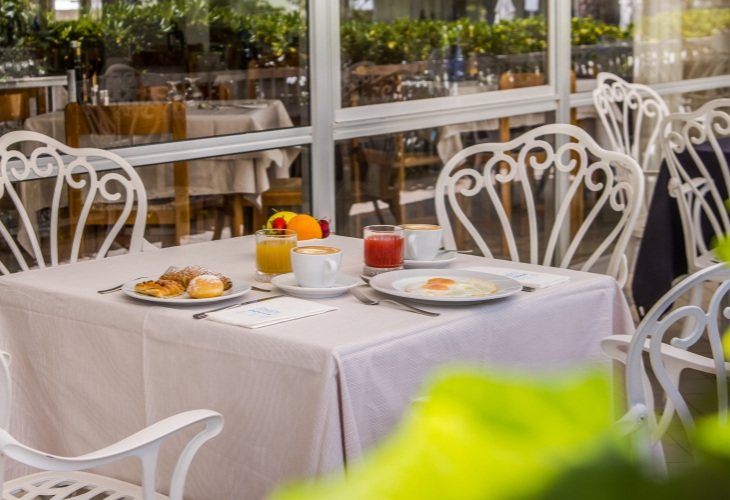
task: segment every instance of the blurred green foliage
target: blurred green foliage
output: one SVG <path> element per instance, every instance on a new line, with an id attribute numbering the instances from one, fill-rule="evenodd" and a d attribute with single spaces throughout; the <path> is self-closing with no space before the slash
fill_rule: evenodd
<path id="1" fill-rule="evenodd" d="M 158 2 L 135 2 L 117 1 L 104 4 L 101 17 L 97 18 L 89 11 L 82 11 L 78 21 L 56 20 L 52 16 L 36 24 L 37 7 L 28 0 L 1 0 L 0 9 L 0 47 L 20 45 L 36 48 L 39 54 L 44 54 L 48 48 L 65 50 L 71 40 L 80 40 L 85 47 L 96 46 L 106 56 L 129 56 L 137 52 L 184 44 L 184 32 L 194 26 L 208 27 L 212 46 L 251 51 L 263 66 L 274 62 L 299 61 L 308 26 L 305 10 L 273 7 L 265 0 L 254 0 L 232 3 L 226 0 L 165 0 Z M 448 21 L 403 18 L 388 22 L 373 22 L 361 16 L 341 22 L 342 56 L 343 67 L 361 61 L 371 61 L 376 64 L 393 64 L 426 60 L 437 50 L 445 50 L 458 44 L 464 54 L 489 55 L 520 54 L 545 51 L 547 44 L 547 21 L 542 15 L 491 24 L 463 19 Z M 727 30 L 730 25 L 730 8 L 662 12 L 652 17 L 644 17 L 635 31 L 641 37 L 659 38 L 680 33 L 686 38 L 708 36 Z M 572 19 L 572 45 L 591 45 L 633 39 L 634 27 L 623 29 L 589 17 Z"/>
<path id="2" fill-rule="evenodd" d="M 348 468 L 346 480 L 340 475 L 287 485 L 274 493 L 270 500 L 429 500 L 616 499 L 629 500 L 703 498 L 726 498 L 730 479 L 730 429 L 713 418 L 699 421 L 696 442 L 705 459 L 701 464 L 688 464 L 686 470 L 662 482 L 647 475 L 632 458 L 627 437 L 621 434 L 611 418 L 610 385 L 605 373 L 576 372 L 535 375 L 467 369 L 451 369 L 437 376 L 427 392 L 426 402 L 417 404 L 393 433 L 367 454 L 364 460 Z"/>

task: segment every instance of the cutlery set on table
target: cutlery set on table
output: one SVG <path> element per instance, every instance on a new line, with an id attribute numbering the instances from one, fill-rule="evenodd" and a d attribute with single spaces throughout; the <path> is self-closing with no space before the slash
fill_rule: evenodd
<path id="1" fill-rule="evenodd" d="M 143 277 L 97 292 L 103 294 L 120 291 L 136 299 L 174 306 L 191 306 L 224 301 L 222 305 L 193 314 L 193 319 L 206 319 L 253 328 L 330 311 L 337 309 L 308 299 L 332 298 L 349 293 L 365 305 L 389 304 L 405 311 L 436 318 L 440 313 L 417 307 L 413 302 L 432 306 L 477 304 L 565 281 L 566 277 L 495 268 L 446 269 L 447 265 L 456 259 L 457 254 L 470 252 L 441 249 L 442 229 L 439 225 L 409 224 L 401 226 L 367 226 L 364 230 L 362 275 L 355 277 L 339 273 L 343 251 L 336 247 L 318 244 L 325 240 L 301 243 L 297 241 L 297 233 L 289 229 L 261 229 L 256 233 L 256 280 L 270 283 L 282 293 L 234 303 L 227 302 L 252 290 L 271 294 L 273 288 L 254 286 L 243 280 L 227 277 L 199 266 L 169 267 L 157 278 Z"/>

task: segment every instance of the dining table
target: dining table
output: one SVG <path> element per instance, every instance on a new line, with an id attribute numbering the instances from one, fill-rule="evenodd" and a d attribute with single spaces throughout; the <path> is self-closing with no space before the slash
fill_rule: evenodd
<path id="1" fill-rule="evenodd" d="M 648 209 L 645 227 L 638 250 L 631 288 L 631 293 L 639 315 L 643 317 L 660 298 L 670 290 L 675 280 L 688 272 L 688 267 L 683 228 L 677 203 L 670 193 L 669 187 L 671 177 L 667 164 L 663 162 L 657 175 L 656 183 Z M 714 151 L 709 143 L 702 143 L 694 146 L 697 156 L 705 165 L 722 198 L 728 199 L 728 188 L 725 184 L 722 168 Z M 700 172 L 688 151 L 676 155 L 689 176 L 701 176 Z M 720 149 L 730 163 L 730 137 L 718 138 Z M 712 231 L 706 228 L 706 243 L 709 243 L 713 235 Z"/>
<path id="2" fill-rule="evenodd" d="M 188 161 L 190 196 L 196 196 L 239 193 L 255 205 L 261 207 L 261 194 L 270 187 L 269 178 L 290 177 L 289 168 L 301 151 L 298 147 L 272 149 L 242 154 L 221 156 Z M 283 104 L 278 100 L 203 101 L 186 109 L 187 139 L 201 138 L 292 127 L 292 122 Z M 174 194 L 173 171 L 164 164 L 137 168 L 146 188 L 148 199 L 172 198 Z M 81 136 L 81 147 L 100 147 L 106 149 L 157 142 L 172 139 L 161 135 L 107 136 Z M 56 111 L 28 118 L 23 126 L 28 130 L 39 132 L 65 143 L 64 110 Z"/>
<path id="3" fill-rule="evenodd" d="M 311 289 L 300 291 L 298 299 L 332 308 L 327 312 L 258 328 L 248 328 L 192 316 L 211 307 L 283 294 L 275 284 L 255 282 L 255 236 L 243 236 L 34 270 L 0 277 L 0 349 L 11 353 L 14 394 L 10 433 L 29 445 L 55 454 L 74 455 L 97 449 L 176 412 L 205 407 L 225 415 L 223 432 L 200 449 L 187 476 L 185 499 L 262 499 L 287 481 L 343 474 L 394 429 L 436 369 L 461 364 L 532 373 L 610 365 L 598 346 L 605 336 L 635 332 L 630 310 L 618 282 L 605 275 L 457 254 L 435 262 L 434 276 L 464 269 L 505 268 L 564 276 L 568 280 L 550 287 L 455 305 L 437 300 L 415 304 L 440 316 L 418 315 L 387 302 L 365 306 L 347 288 L 330 297 L 310 295 Z M 212 304 L 187 301 L 186 305 L 147 300 L 127 290 L 100 295 L 97 291 L 142 277 L 157 277 L 170 266 L 200 265 L 231 278 L 238 283 L 272 291 L 253 290 Z M 363 239 L 333 235 L 314 242 L 342 249 L 341 275 L 358 281 L 363 270 Z M 99 472 L 133 482 L 137 479 L 134 467 L 107 466 Z M 357 281 L 357 288 L 372 298 L 394 298 Z M 169 474 L 174 464 L 163 449 L 159 473 Z M 14 462 L 9 468 L 8 479 L 29 471 Z"/>

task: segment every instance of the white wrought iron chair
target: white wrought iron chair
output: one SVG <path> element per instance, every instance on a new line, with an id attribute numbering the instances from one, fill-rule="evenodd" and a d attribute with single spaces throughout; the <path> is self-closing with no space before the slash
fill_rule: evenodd
<path id="1" fill-rule="evenodd" d="M 688 113 L 672 113 L 664 119 L 662 127 L 666 127 L 666 133 L 661 136 L 660 141 L 670 174 L 669 192 L 677 201 L 684 239 L 688 275 L 719 262 L 708 242 L 712 237 L 723 238 L 730 234 L 730 220 L 725 203 L 730 191 L 730 173 L 727 154 L 723 151 L 720 140 L 730 142 L 730 99 L 718 99 L 707 103 L 695 111 Z M 699 304 L 702 299 L 700 291 L 695 291 L 690 303 Z"/>
<path id="2" fill-rule="evenodd" d="M 639 165 L 628 155 L 603 149 L 583 129 L 567 124 L 551 124 L 536 128 L 507 143 L 483 143 L 468 147 L 452 157 L 442 170 L 437 181 L 435 202 L 438 221 L 444 229 L 444 248 L 457 248 L 452 223 L 452 213 L 461 228 L 466 230 L 484 256 L 494 257 L 483 235 L 470 219 L 468 212 L 469 198 L 481 195 L 496 212 L 511 260 L 564 268 L 575 267 L 585 271 L 600 271 L 614 277 L 623 285 L 627 275 L 625 250 L 638 215 L 644 188 L 643 176 Z M 554 213 L 552 226 L 541 229 L 542 223 L 529 179 L 547 175 L 564 176 L 568 181 L 568 191 Z M 529 251 L 527 257 L 519 253 L 514 228 L 503 204 L 501 186 L 511 182 L 520 189 L 524 199 Z M 587 232 L 597 227 L 595 219 L 606 214 L 615 216 L 606 232 L 599 235 L 599 243 L 589 249 L 584 238 Z M 594 204 L 585 210 L 584 217 L 570 219 L 577 201 L 581 201 L 585 191 L 594 194 Z M 568 246 L 562 257 L 558 258 L 558 247 L 561 235 L 571 228 Z M 467 159 L 474 160 L 474 167 L 468 166 Z"/>
<path id="3" fill-rule="evenodd" d="M 50 500 L 76 499 L 137 500 L 182 500 L 186 475 L 195 454 L 204 443 L 221 432 L 224 418 L 217 412 L 202 409 L 183 412 L 158 422 L 108 447 L 77 457 L 60 457 L 39 451 L 19 443 L 8 431 L 12 390 L 9 369 L 10 357 L 8 353 L 0 351 L 0 497 L 4 500 L 24 498 Z M 188 440 L 178 459 L 172 474 L 168 497 L 154 492 L 157 461 L 161 445 L 170 438 L 179 439 L 178 434 L 189 429 L 201 427 L 200 431 Z M 141 486 L 87 472 L 80 471 L 130 458 L 137 457 L 142 465 Z M 45 471 L 3 482 L 5 461 L 8 458 Z"/>
<path id="4" fill-rule="evenodd" d="M 676 285 L 657 302 L 642 320 L 634 335 L 615 335 L 605 338 L 601 343 L 601 348 L 606 355 L 625 365 L 624 386 L 627 412 L 623 420 L 628 424 L 637 456 L 654 474 L 667 475 L 667 470 L 660 442 L 676 415 L 685 431 L 690 432 L 694 429 L 695 417 L 679 389 L 682 372 L 687 369 L 714 375 L 717 394 L 717 412 L 723 422 L 727 418 L 728 410 L 727 378 L 730 373 L 730 363 L 725 362 L 721 342 L 724 328 L 721 324 L 722 318 L 730 318 L 730 310 L 727 306 L 730 289 L 730 268 L 724 263 L 719 263 L 692 274 Z M 678 306 L 670 311 L 674 303 L 697 290 L 714 290 L 707 307 L 691 304 Z M 663 395 L 654 394 L 644 362 L 645 357 Z M 709 343 L 710 355 L 705 355 L 706 348 L 692 350 L 700 341 Z M 656 412 L 655 403 L 663 399 L 660 410 Z M 692 326 L 688 331 L 685 327 L 687 322 Z"/>
<path id="5" fill-rule="evenodd" d="M 71 148 L 45 135 L 29 131 L 14 131 L 0 137 L 0 202 L 6 216 L 0 219 L 0 248 L 5 247 L 5 256 L 14 256 L 18 270 L 26 271 L 33 266 L 41 267 L 56 266 L 65 258 L 72 263 L 84 256 L 84 231 L 91 218 L 103 216 L 107 229 L 100 245 L 95 250 L 96 258 L 105 257 L 129 220 L 132 226 L 128 247 L 129 253 L 143 250 L 147 207 L 146 191 L 138 175 L 128 162 L 115 154 L 101 149 L 89 148 Z M 43 208 L 42 201 L 33 196 L 22 196 L 20 183 L 34 178 L 52 180 L 44 186 L 48 191 L 45 201 L 50 207 L 48 246 L 41 244 L 37 209 Z M 97 211 L 101 200 L 114 203 L 114 211 Z M 0 257 L 0 275 L 11 272 Z M 70 248 L 59 251 L 59 240 L 70 243 Z M 42 247 L 48 247 L 46 254 Z"/>
<path id="6" fill-rule="evenodd" d="M 645 196 L 633 235 L 635 244 L 630 250 L 630 269 L 633 265 L 644 230 L 648 208 L 661 161 L 661 150 L 659 142 L 661 120 L 670 112 L 668 106 L 660 95 L 649 86 L 637 83 L 630 83 L 611 73 L 602 72 L 597 75 L 597 85 L 593 92 L 593 102 L 610 141 L 612 149 L 629 155 L 639 163 L 645 176 Z"/>

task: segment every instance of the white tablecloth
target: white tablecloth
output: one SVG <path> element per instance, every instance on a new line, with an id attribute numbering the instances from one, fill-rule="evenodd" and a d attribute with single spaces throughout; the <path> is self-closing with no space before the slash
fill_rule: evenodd
<path id="1" fill-rule="evenodd" d="M 0 277 L 0 348 L 12 352 L 15 393 L 11 431 L 29 444 L 53 453 L 82 454 L 174 413 L 193 408 L 208 408 L 221 412 L 226 418 L 223 434 L 203 446 L 192 465 L 186 486 L 186 499 L 260 499 L 284 480 L 341 469 L 343 462 L 351 463 L 393 427 L 416 394 L 425 376 L 444 363 L 467 362 L 538 370 L 603 362 L 598 343 L 604 336 L 635 331 L 628 307 L 616 280 L 602 275 L 551 269 L 551 273 L 570 275 L 567 284 L 470 306 L 423 306 L 442 314 L 435 318 L 418 315 L 387 305 L 365 306 L 349 294 L 321 301 L 339 310 L 253 330 L 190 317 L 206 307 L 162 307 L 118 293 L 100 296 L 96 291 L 144 275 L 154 276 L 170 265 L 202 264 L 229 276 L 254 282 L 254 239 L 248 236 L 82 263 Z M 333 236 L 327 242 L 344 250 L 343 274 L 358 275 L 362 267 L 362 240 Z M 541 267 L 461 255 L 451 268 L 490 266 L 533 269 Z M 137 478 L 131 469 L 108 468 L 103 471 L 132 481 Z M 250 291 L 245 299 L 267 296 L 262 292 Z M 166 459 L 160 471 L 168 473 L 172 466 Z M 15 466 L 10 474 L 17 475 L 23 469 Z"/>

